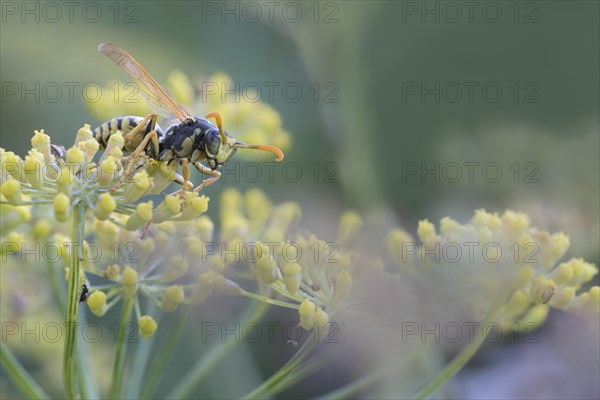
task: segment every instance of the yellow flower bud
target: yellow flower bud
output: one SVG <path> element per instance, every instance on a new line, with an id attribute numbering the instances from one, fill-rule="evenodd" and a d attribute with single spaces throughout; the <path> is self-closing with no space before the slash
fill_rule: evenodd
<path id="1" fill-rule="evenodd" d="M 356 212 L 347 211 L 341 216 L 338 231 L 338 238 L 341 243 L 346 243 L 362 228 L 363 224 L 362 218 Z"/>
<path id="2" fill-rule="evenodd" d="M 154 211 L 152 221 L 154 223 L 160 223 L 167 220 L 172 218 L 179 214 L 181 210 L 181 204 L 180 197 L 176 195 L 171 195 L 165 197 L 163 201 L 158 205 Z"/>
<path id="3" fill-rule="evenodd" d="M 116 208 L 116 202 L 109 192 L 104 192 L 99 195 L 96 202 L 94 212 L 95 217 L 99 220 L 105 220 L 109 218 L 111 214 Z"/>
<path id="4" fill-rule="evenodd" d="M 78 147 L 70 147 L 66 152 L 65 158 L 67 163 L 75 165 L 78 165 L 82 163 L 84 159 L 84 154 L 80 148 Z"/>
<path id="5" fill-rule="evenodd" d="M 293 224 L 300 220 L 302 213 L 300 206 L 294 202 L 287 202 L 281 204 L 274 209 L 269 228 L 281 232 L 285 233 L 289 228 Z M 282 239 L 277 241 L 283 241 L 284 238 L 280 238 Z"/>
<path id="6" fill-rule="evenodd" d="M 58 193 L 55 197 L 53 203 L 54 208 L 54 212 L 56 220 L 60 222 L 64 222 L 67 220 L 68 216 L 69 207 L 71 202 L 69 197 L 63 193 Z"/>
<path id="7" fill-rule="evenodd" d="M 24 164 L 25 175 L 28 183 L 35 189 L 40 189 L 43 185 L 44 181 L 43 172 L 42 170 L 45 165 L 43 155 L 36 150 L 30 150 L 28 155 L 26 156 Z"/>
<path id="8" fill-rule="evenodd" d="M 183 208 L 180 218 L 182 220 L 191 220 L 206 212 L 208 210 L 208 206 L 209 198 L 203 195 L 198 197 L 198 193 L 192 192 L 186 192 L 184 201 Z"/>
<path id="9" fill-rule="evenodd" d="M 126 188 L 124 196 L 125 201 L 131 203 L 137 201 L 141 197 L 151 190 L 153 183 L 147 172 L 144 170 L 135 174 L 134 174 L 132 178 L 128 179 Z"/>
<path id="10" fill-rule="evenodd" d="M 184 275 L 189 269 L 189 265 L 183 257 L 179 256 L 172 258 L 165 270 L 164 278 L 169 281 L 177 279 Z"/>
<path id="11" fill-rule="evenodd" d="M 551 269 L 554 265 L 566 252 L 570 245 L 570 240 L 568 236 L 561 232 L 549 236 L 540 234 L 540 238 L 542 241 L 542 248 L 541 261 L 542 265 L 548 269 Z"/>
<path id="12" fill-rule="evenodd" d="M 204 242 L 208 242 L 212 241 L 213 237 L 214 228 L 214 224 L 208 216 L 202 216 L 195 220 L 195 226 L 200 236 L 200 240 Z"/>
<path id="13" fill-rule="evenodd" d="M 203 278 L 204 273 L 198 277 L 197 282 L 191 294 L 190 299 L 191 304 L 197 304 L 201 303 L 209 296 L 213 289 L 211 284 L 209 280 Z"/>
<path id="14" fill-rule="evenodd" d="M 105 293 L 101 291 L 95 291 L 89 295 L 87 300 L 87 304 L 93 314 L 101 318 L 106 312 L 107 307 L 106 304 L 107 298 Z"/>
<path id="15" fill-rule="evenodd" d="M 570 281 L 571 285 L 579 285 L 589 281 L 598 273 L 597 267 L 593 264 L 585 262 L 582 258 L 574 258 L 568 261 L 572 268 L 573 275 Z"/>
<path id="16" fill-rule="evenodd" d="M 88 140 L 84 142 L 78 143 L 77 144 L 77 145 L 85 155 L 85 158 L 86 162 L 91 162 L 91 161 L 96 153 L 99 149 L 99 144 L 96 140 L 92 139 L 93 140 Z"/>
<path id="17" fill-rule="evenodd" d="M 551 306 L 556 308 L 563 309 L 572 303 L 575 297 L 575 288 L 571 287 L 566 287 L 558 291 L 552 298 L 550 302 Z"/>
<path id="18" fill-rule="evenodd" d="M 290 293 L 295 294 L 298 292 L 302 278 L 301 271 L 302 273 L 302 269 L 300 265 L 296 263 L 289 263 L 283 268 L 284 281 L 286 288 Z"/>
<path id="19" fill-rule="evenodd" d="M 137 271 L 130 267 L 126 267 L 122 274 L 122 278 L 123 292 L 128 296 L 134 296 L 137 291 L 138 276 Z"/>
<path id="20" fill-rule="evenodd" d="M 184 300 L 184 291 L 182 287 L 178 285 L 174 285 L 166 289 L 163 296 L 161 304 L 161 309 L 166 312 L 171 312 L 175 311 L 178 307 Z"/>
<path id="21" fill-rule="evenodd" d="M 300 318 L 300 324 L 304 329 L 309 330 L 313 328 L 315 321 L 315 315 L 316 307 L 314 303 L 309 299 L 305 299 L 303 303 L 300 305 L 298 310 Z"/>
<path id="22" fill-rule="evenodd" d="M 42 239 L 43 240 L 47 240 L 49 236 L 52 229 L 52 227 L 51 223 L 47 220 L 43 219 L 36 222 L 33 228 L 32 232 L 35 238 L 38 240 Z"/>
<path id="23" fill-rule="evenodd" d="M 116 149 L 120 151 L 123 147 L 125 143 L 124 139 L 120 130 L 111 135 L 108 141 L 104 154 L 108 154 L 111 155 L 112 151 Z"/>
<path id="24" fill-rule="evenodd" d="M 198 237 L 194 236 L 188 236 L 183 239 L 183 241 L 187 250 L 187 254 L 189 255 L 191 259 L 198 259 L 204 257 L 204 246 L 202 241 Z"/>
<path id="25" fill-rule="evenodd" d="M 20 157 L 16 155 L 12 152 L 5 152 L 3 149 L 1 154 L 0 152 L 0 170 L 3 174 L 7 174 L 11 176 L 20 182 L 26 182 L 24 162 Z"/>
<path id="26" fill-rule="evenodd" d="M 40 131 L 35 131 L 34 135 L 31 140 L 32 148 L 36 150 L 43 155 L 45 163 L 48 163 L 52 161 L 51 158 L 50 145 L 51 141 L 49 136 L 45 134 L 43 129 Z"/>
<path id="27" fill-rule="evenodd" d="M 478 209 L 480 210 L 476 210 L 474 216 L 471 221 L 474 225 L 480 228 L 486 227 L 492 231 L 496 230 L 502 226 L 502 221 L 496 213 L 492 214 L 487 212 L 483 209 Z"/>
<path id="28" fill-rule="evenodd" d="M 75 168 L 71 168 L 70 166 L 66 166 L 61 169 L 57 178 L 57 191 L 63 192 L 67 195 L 70 195 L 73 184 L 75 181 Z"/>
<path id="29" fill-rule="evenodd" d="M 20 251 L 21 247 L 25 244 L 25 238 L 23 234 L 15 232 L 11 232 L 7 235 L 6 240 L 2 240 L 2 247 L 1 249 L 3 254 L 13 254 Z"/>
<path id="30" fill-rule="evenodd" d="M 85 142 L 94 140 L 94 137 L 89 124 L 84 124 L 84 126 L 78 130 L 75 143 L 76 145 L 80 143 L 81 142 Z"/>
<path id="31" fill-rule="evenodd" d="M 208 258 L 207 263 L 218 272 L 220 273 L 224 272 L 226 267 L 225 260 L 221 257 L 217 255 Z"/>
<path id="32" fill-rule="evenodd" d="M 138 331 L 140 338 L 144 339 L 148 338 L 153 335 L 157 328 L 157 324 L 155 320 L 149 316 L 143 316 L 138 320 L 138 324 L 139 328 Z"/>
<path id="33" fill-rule="evenodd" d="M 346 298 L 350 292 L 352 286 L 353 280 L 351 275 L 347 270 L 343 270 L 337 275 L 336 280 L 334 295 L 335 299 L 340 300 Z"/>
<path id="34" fill-rule="evenodd" d="M 120 272 L 120 268 L 118 264 L 115 264 L 108 266 L 103 274 L 103 277 L 109 280 L 116 281 L 118 278 Z"/>
<path id="35" fill-rule="evenodd" d="M 97 171 L 97 177 L 98 181 L 102 186 L 115 185 L 118 181 L 120 175 L 122 171 L 122 166 L 120 160 L 114 157 L 110 156 L 105 158 L 99 163 Z"/>
<path id="36" fill-rule="evenodd" d="M 435 226 L 426 219 L 425 220 L 419 221 L 418 225 L 417 234 L 420 240 L 425 243 L 437 240 L 436 235 Z"/>
<path id="37" fill-rule="evenodd" d="M 126 229 L 130 231 L 134 231 L 140 228 L 152 220 L 153 214 L 153 205 L 152 200 L 144 203 L 139 203 L 136 207 L 135 213 L 131 215 L 128 219 L 126 223 Z"/>
<path id="38" fill-rule="evenodd" d="M 537 276 L 533 281 L 530 291 L 531 296 L 534 302 L 544 304 L 548 303 L 556 291 L 556 285 L 552 279 L 547 279 L 543 276 Z"/>
<path id="39" fill-rule="evenodd" d="M 231 240 L 238 237 L 243 237 L 247 235 L 249 230 L 249 223 L 247 219 L 239 215 L 234 214 L 229 216 L 222 218 L 222 231 L 221 235 L 223 241 Z"/>
<path id="40" fill-rule="evenodd" d="M 525 214 L 521 213 L 517 213 L 510 210 L 506 210 L 502 217 L 503 228 L 508 232 L 511 238 L 517 238 L 524 233 L 529 226 L 530 222 L 529 217 Z"/>
<path id="41" fill-rule="evenodd" d="M 517 281 L 516 285 L 519 287 L 523 287 L 531 282 L 535 274 L 534 269 L 530 266 L 523 266 L 518 269 L 517 274 Z"/>
<path id="42" fill-rule="evenodd" d="M 198 276 L 197 282 L 192 293 L 190 298 L 190 302 L 194 304 L 198 304 L 204 301 L 210 294 L 213 290 L 217 292 L 223 292 L 225 289 L 225 280 L 223 276 L 214 272 L 215 271 L 210 271 L 202 274 Z"/>
<path id="43" fill-rule="evenodd" d="M 16 180 L 11 177 L 6 181 L 0 184 L 0 194 L 4 196 L 9 203 L 13 205 L 18 205 L 22 203 L 22 200 L 20 190 L 20 183 Z"/>
<path id="44" fill-rule="evenodd" d="M 256 263 L 257 271 L 261 280 L 266 284 L 270 284 L 276 282 L 278 278 L 277 270 L 277 266 L 274 261 L 269 254 L 264 254 Z"/>
<path id="45" fill-rule="evenodd" d="M 401 229 L 398 228 L 391 231 L 388 235 L 385 241 L 387 251 L 395 262 L 398 264 L 403 264 L 407 262 L 408 258 L 407 253 L 408 247 L 412 247 L 416 248 L 416 244 L 414 240 L 408 233 Z"/>
<path id="46" fill-rule="evenodd" d="M 329 315 L 320 307 L 315 311 L 314 322 L 317 328 L 315 334 L 318 341 L 322 341 L 326 338 L 329 330 Z"/>

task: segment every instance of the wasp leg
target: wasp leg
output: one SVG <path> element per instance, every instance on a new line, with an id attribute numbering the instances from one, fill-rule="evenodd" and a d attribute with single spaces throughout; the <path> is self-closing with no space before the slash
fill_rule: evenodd
<path id="1" fill-rule="evenodd" d="M 153 130 L 147 134 L 142 141 L 138 146 L 131 154 L 128 158 L 134 159 L 140 155 L 145 149 L 151 140 L 155 150 L 157 156 L 159 152 L 158 134 Z"/>
<path id="2" fill-rule="evenodd" d="M 126 134 L 123 138 L 126 146 L 131 144 L 141 133 L 143 135 L 147 132 L 155 131 L 154 130 L 156 123 L 157 118 L 157 114 L 148 114 L 136 127 Z M 156 154 L 158 154 L 158 146 L 157 141 L 155 145 Z"/>
<path id="3" fill-rule="evenodd" d="M 194 167 L 201 173 L 212 177 L 202 181 L 200 185 L 194 189 L 194 192 L 198 192 L 202 189 L 214 183 L 220 179 L 221 175 L 220 171 L 213 170 L 205 166 L 199 162 L 195 162 L 197 163 L 193 163 Z"/>
<path id="4" fill-rule="evenodd" d="M 175 176 L 174 182 L 179 183 L 183 188 L 171 194 L 172 195 L 178 194 L 183 197 L 189 189 L 193 188 L 193 184 L 189 181 L 190 175 L 188 164 L 188 159 L 182 159 L 181 161 L 183 177 L 177 174 Z"/>
<path id="5" fill-rule="evenodd" d="M 222 120 L 220 114 L 217 112 L 213 112 L 206 115 L 205 118 L 214 118 L 216 122 L 217 126 L 219 130 L 219 133 L 222 137 L 223 135 Z"/>
<path id="6" fill-rule="evenodd" d="M 135 150 L 129 157 L 124 157 L 127 163 L 125 170 L 121 177 L 114 187 L 108 193 L 114 193 L 123 183 L 129 176 L 132 173 L 140 167 L 135 167 L 135 161 L 140 155 L 144 150 L 151 140 L 156 149 L 158 149 L 158 134 L 153 130 L 146 135 L 140 144 Z"/>

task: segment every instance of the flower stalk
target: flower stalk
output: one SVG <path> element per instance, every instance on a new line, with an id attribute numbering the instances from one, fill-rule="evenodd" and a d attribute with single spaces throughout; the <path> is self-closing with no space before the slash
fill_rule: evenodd
<path id="1" fill-rule="evenodd" d="M 67 304 L 65 320 L 66 322 L 66 330 L 64 354 L 63 371 L 64 387 L 67 398 L 75 399 L 77 391 L 76 384 L 76 364 L 75 360 L 77 323 L 78 319 L 80 279 L 80 261 L 83 243 L 85 216 L 85 206 L 81 205 L 76 205 L 73 211 L 72 239 L 71 254 L 71 262 L 69 274 Z"/>

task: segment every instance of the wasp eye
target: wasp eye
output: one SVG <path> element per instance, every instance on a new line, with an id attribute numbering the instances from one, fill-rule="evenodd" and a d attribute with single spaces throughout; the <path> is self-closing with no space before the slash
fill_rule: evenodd
<path id="1" fill-rule="evenodd" d="M 220 146 L 220 140 L 218 134 L 219 133 L 215 131 L 212 131 L 208 134 L 207 139 L 206 149 L 211 155 L 215 155 L 218 153 Z"/>

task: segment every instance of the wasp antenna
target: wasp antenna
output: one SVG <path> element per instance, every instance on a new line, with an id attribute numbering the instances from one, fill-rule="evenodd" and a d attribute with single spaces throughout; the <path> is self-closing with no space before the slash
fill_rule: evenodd
<path id="1" fill-rule="evenodd" d="M 222 120 L 220 114 L 217 112 L 213 112 L 206 115 L 205 118 L 214 118 L 216 122 L 222 142 L 224 144 L 227 140 L 227 136 L 222 127 Z"/>
<path id="2" fill-rule="evenodd" d="M 250 145 L 238 142 L 234 144 L 234 147 L 239 148 L 248 149 L 252 149 L 269 152 L 275 154 L 277 157 L 276 161 L 280 162 L 284 159 L 284 155 L 282 151 L 278 148 L 273 146 L 263 145 Z"/>

